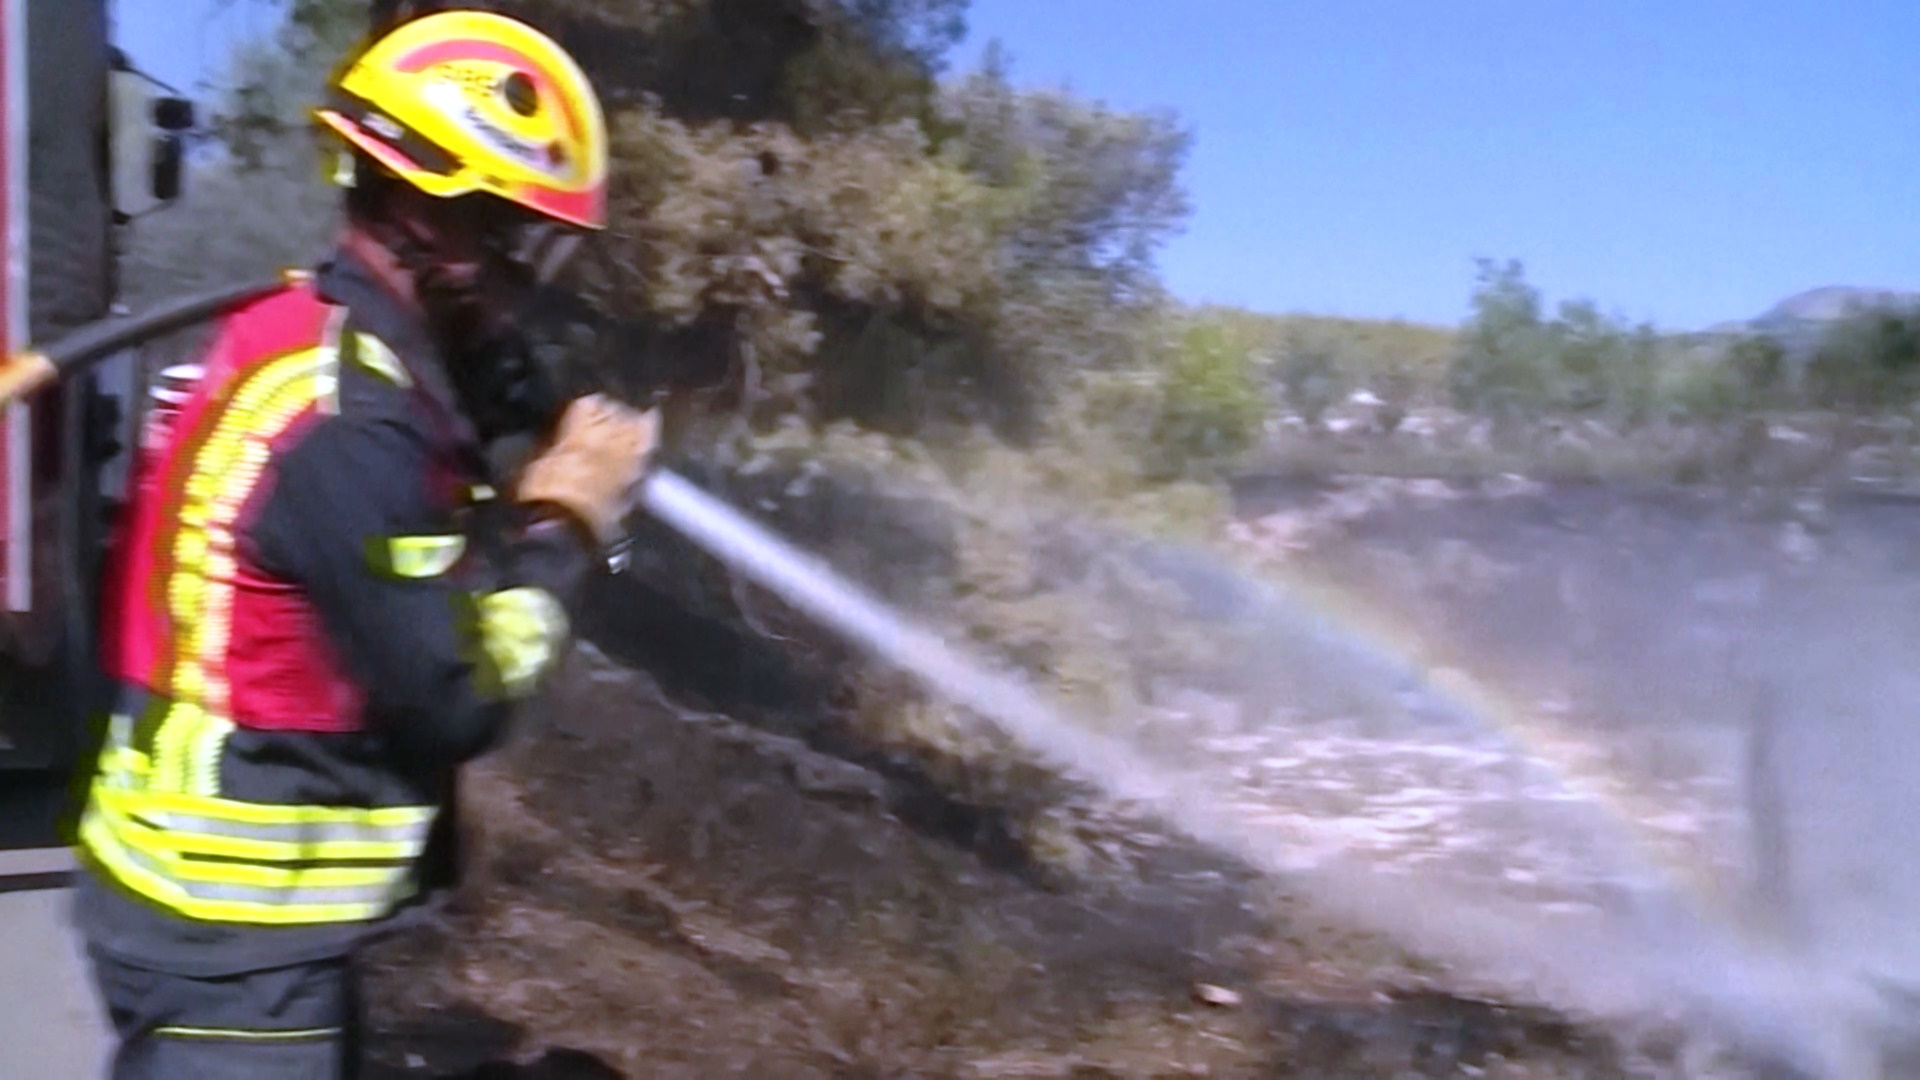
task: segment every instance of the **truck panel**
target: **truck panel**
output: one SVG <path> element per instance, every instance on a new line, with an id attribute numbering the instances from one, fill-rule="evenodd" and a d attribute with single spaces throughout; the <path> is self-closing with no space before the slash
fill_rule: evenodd
<path id="1" fill-rule="evenodd" d="M 110 48 L 107 0 L 0 0 L 0 217 L 4 270 L 0 275 L 0 335 L 10 350 L 53 339 L 109 314 L 114 280 L 114 232 L 109 167 Z M 96 487 L 97 380 L 89 374 L 55 384 L 0 412 L 0 626 L 0 768 L 59 766 L 69 760 L 88 705 L 94 551 L 104 511 Z"/>
<path id="2" fill-rule="evenodd" d="M 26 39 L 25 0 L 0 0 L 0 105 L 0 174 L 4 188 L 0 195 L 0 249 L 5 251 L 5 272 L 0 277 L 0 334 L 9 353 L 24 346 L 29 291 L 27 230 L 19 226 L 25 221 L 27 84 L 23 47 Z M 0 438 L 0 477 L 6 486 L 0 497 L 0 538 L 4 538 L 4 558 L 0 558 L 0 586 L 8 613 L 26 612 L 31 605 L 30 458 L 30 407 L 19 401 L 6 406 Z"/>

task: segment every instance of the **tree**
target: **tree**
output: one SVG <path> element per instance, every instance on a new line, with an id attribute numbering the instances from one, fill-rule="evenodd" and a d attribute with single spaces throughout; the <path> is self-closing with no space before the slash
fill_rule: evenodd
<path id="1" fill-rule="evenodd" d="M 1016 90 L 999 60 L 940 89 L 945 54 L 964 28 L 965 0 L 498 0 L 493 6 L 541 25 L 580 59 L 607 104 L 613 159 L 609 196 L 612 229 L 588 242 L 564 284 L 588 301 L 571 315 L 594 327 L 581 339 L 604 377 L 622 383 L 665 379 L 720 389 L 707 404 L 765 424 L 796 412 L 821 421 L 844 418 L 896 434 L 986 423 L 1007 438 L 1034 434 L 1073 369 L 1134 362 L 1160 299 L 1153 257 L 1188 212 L 1178 175 L 1191 138 L 1170 115 L 1126 113 L 1064 93 Z M 357 0 L 232 0 L 275 5 L 287 18 L 272 39 L 238 53 L 219 112 L 222 150 L 208 166 L 272 188 L 276 205 L 307 205 L 327 198 L 304 114 L 327 72 L 364 29 L 370 6 Z"/>
<path id="2" fill-rule="evenodd" d="M 1523 264 L 1513 259 L 1503 264 L 1487 259 L 1476 260 L 1476 288 L 1471 301 L 1472 314 L 1464 327 L 1450 373 L 1454 396 L 1466 408 L 1483 410 L 1508 419 L 1546 404 L 1551 390 L 1544 358 L 1552 351 L 1551 332 L 1544 322 L 1541 295 L 1525 278 Z"/>
<path id="3" fill-rule="evenodd" d="M 1506 420 L 1541 411 L 1606 412 L 1626 424 L 1638 423 L 1651 413 L 1656 396 L 1662 350 L 1661 338 L 1651 325 L 1633 325 L 1621 316 L 1603 314 L 1595 303 L 1584 299 L 1563 301 L 1553 319 L 1546 319 L 1540 292 L 1525 280 L 1523 265 L 1515 261 L 1499 264 L 1481 259 L 1471 316 L 1463 330 L 1450 374 L 1456 399 L 1465 407 L 1485 410 Z"/>
<path id="4" fill-rule="evenodd" d="M 1191 209 L 1178 178 L 1192 144 L 1192 135 L 1169 113 L 1126 113 L 1063 91 L 1019 91 L 1012 86 L 1006 54 L 995 44 L 989 47 L 982 67 L 957 83 L 946 93 L 944 114 L 966 167 L 993 187 L 1011 195 L 1018 212 L 1010 217 L 1002 239 L 1003 269 L 1024 279 L 1066 274 L 1096 283 L 1116 302 L 1125 302 L 1150 289 L 1154 258 L 1164 242 L 1178 233 Z"/>
<path id="5" fill-rule="evenodd" d="M 131 235 L 125 280 L 128 302 L 137 305 L 311 263 L 336 222 L 337 192 L 328 182 L 325 165 L 306 113 L 318 98 L 328 69 L 364 28 L 368 5 L 354 0 L 226 0 L 230 3 L 273 3 L 286 17 L 270 37 L 238 44 L 217 84 L 206 145 L 192 157 L 183 203 L 141 222 Z"/>
<path id="6" fill-rule="evenodd" d="M 244 169 L 260 168 L 294 148 L 311 146 L 305 113 L 321 98 L 325 78 L 332 66 L 366 30 L 372 18 L 391 4 L 365 0 L 220 0 L 224 5 L 257 4 L 273 7 L 285 13 L 280 28 L 267 39 L 241 43 L 230 58 L 213 109 L 212 133 L 221 147 Z"/>
<path id="7" fill-rule="evenodd" d="M 1126 113 L 1063 91 L 1023 90 L 1014 85 L 1005 52 L 993 42 L 981 66 L 946 87 L 932 136 L 936 150 L 984 187 L 991 240 L 988 287 L 968 321 L 983 331 L 969 350 L 973 369 L 992 375 L 975 383 L 992 389 L 997 415 L 1019 422 L 1086 388 L 1075 372 L 1095 369 L 1113 374 L 1123 382 L 1159 375 L 1137 369 L 1163 353 L 1141 345 L 1159 336 L 1164 300 L 1153 264 L 1160 246 L 1180 230 L 1190 209 L 1179 177 L 1192 136 L 1168 113 Z M 1002 433 L 1029 431 L 1032 423 L 1015 422 Z"/>

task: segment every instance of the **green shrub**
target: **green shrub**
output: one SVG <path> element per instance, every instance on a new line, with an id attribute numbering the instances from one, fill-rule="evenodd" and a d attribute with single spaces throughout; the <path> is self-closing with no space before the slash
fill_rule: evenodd
<path id="1" fill-rule="evenodd" d="M 1665 395 L 1672 409 L 1683 417 L 1699 420 L 1723 420 L 1750 410 L 1755 400 L 1753 384 L 1749 382 L 1738 357 L 1722 356 L 1697 362 L 1670 374 L 1665 387 Z"/>
<path id="2" fill-rule="evenodd" d="M 1727 376 L 1737 387 L 1744 404 L 1763 406 L 1779 404 L 1790 389 L 1790 374 L 1786 349 L 1776 338 L 1764 335 L 1743 335 L 1729 348 L 1726 359 Z"/>
<path id="3" fill-rule="evenodd" d="M 1311 345 L 1289 344 L 1278 360 L 1279 377 L 1288 403 L 1310 429 L 1318 430 L 1327 412 L 1342 399 L 1345 387 L 1338 361 L 1332 351 Z"/>
<path id="4" fill-rule="evenodd" d="M 1807 389 L 1813 402 L 1824 407 L 1874 412 L 1909 408 L 1920 395 L 1920 305 L 1916 307 L 1865 312 L 1835 322 L 1822 337 L 1807 368 Z"/>
<path id="5" fill-rule="evenodd" d="M 1603 412 L 1629 425 L 1645 422 L 1656 408 L 1662 370 L 1670 364 L 1669 351 L 1652 326 L 1630 324 L 1620 316 L 1603 314 L 1591 300 L 1564 301 L 1549 319 L 1539 290 L 1526 281 L 1522 263 L 1479 260 L 1471 316 L 1461 331 L 1448 376 L 1454 399 L 1461 407 L 1511 421 L 1542 414 Z"/>
<path id="6" fill-rule="evenodd" d="M 1190 475 L 1232 460 L 1256 444 L 1268 409 L 1256 371 L 1252 342 L 1232 326 L 1205 320 L 1190 322 L 1181 334 L 1164 376 L 1161 411 L 1152 437 L 1168 471 L 1177 475 Z"/>

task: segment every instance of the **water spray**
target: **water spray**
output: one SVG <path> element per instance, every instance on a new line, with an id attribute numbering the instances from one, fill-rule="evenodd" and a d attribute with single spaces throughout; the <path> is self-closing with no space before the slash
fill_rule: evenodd
<path id="1" fill-rule="evenodd" d="M 884 661 L 918 679 L 927 690 L 976 714 L 1065 772 L 1089 781 L 1116 798 L 1141 804 L 1168 824 L 1288 884 L 1324 908 L 1505 981 L 1521 983 L 1550 1003 L 1618 1018 L 1639 1018 L 1663 1005 L 1674 1006 L 1739 1041 L 1822 1077 L 1866 1077 L 1859 1026 L 1873 1007 L 1854 987 L 1802 966 L 1798 958 L 1756 952 L 1729 926 L 1682 902 L 1670 882 L 1643 906 L 1585 925 L 1543 921 L 1516 906 L 1506 908 L 1429 883 L 1393 882 L 1355 860 L 1298 873 L 1236 815 L 1220 812 L 1217 786 L 1150 760 L 1115 738 L 1091 731 L 1024 681 L 954 647 L 733 508 L 668 470 L 649 475 L 638 499 L 644 509 L 715 557 Z"/>

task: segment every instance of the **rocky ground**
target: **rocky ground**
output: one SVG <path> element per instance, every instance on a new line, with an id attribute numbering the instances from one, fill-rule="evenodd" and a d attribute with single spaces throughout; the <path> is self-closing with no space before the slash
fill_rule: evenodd
<path id="1" fill-rule="evenodd" d="M 1738 917 L 1854 957 L 1902 958 L 1910 943 L 1895 917 L 1910 886 L 1880 839 L 1904 814 L 1899 647 L 1920 607 L 1906 602 L 1920 541 L 1899 501 L 1525 485 L 1245 484 L 1243 550 L 1270 570 L 1323 589 L 1312 604 L 1277 603 L 1249 677 L 1232 691 L 1165 695 L 1151 726 L 1168 759 L 1206 771 L 1237 830 L 1230 848 L 1256 851 L 1273 878 L 1171 833 L 1139 833 L 1128 880 L 1066 883 L 1032 865 L 985 808 L 946 800 L 912 770 L 777 718 L 778 703 L 796 693 L 708 641 L 706 681 L 635 671 L 634 626 L 606 620 L 529 730 L 474 774 L 466 802 L 479 826 L 475 877 L 454 910 L 382 951 L 372 989 L 384 1029 L 375 1049 L 387 1076 L 1724 1076 L 1663 1031 L 1596 1027 L 1506 993 L 1464 966 L 1501 912 L 1526 914 L 1509 944 L 1520 948 L 1550 920 L 1615 908 L 1632 859 L 1730 899 Z M 753 710 L 706 711 L 732 663 Z M 1594 835 L 1595 796 L 1631 838 L 1631 859 Z M 1755 766 L 1753 732 L 1768 717 L 1777 764 Z M 1361 918 L 1343 919 L 1329 879 L 1347 889 Z M 1598 982 L 1621 957 L 1591 953 Z M 1484 923 L 1447 904 L 1472 897 Z"/>

